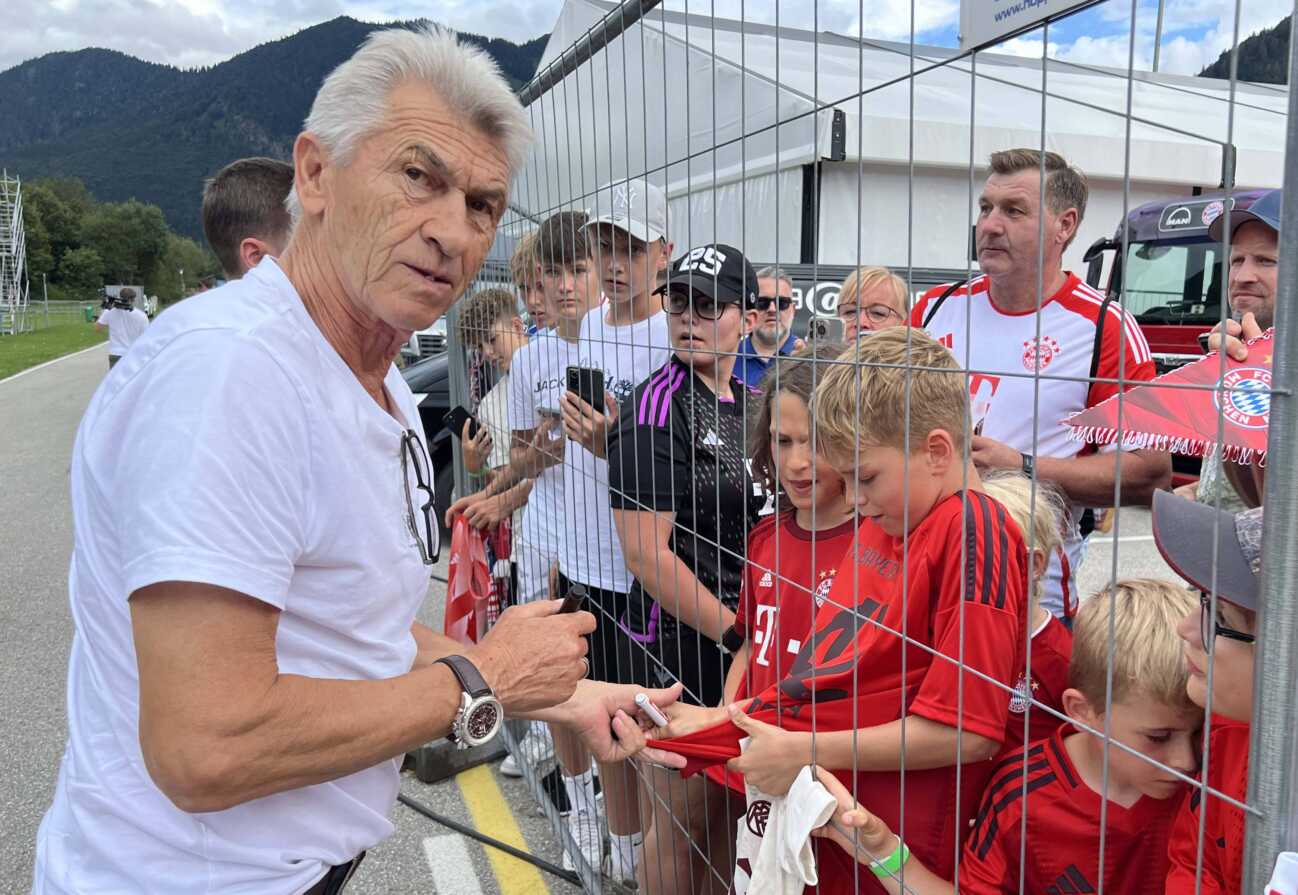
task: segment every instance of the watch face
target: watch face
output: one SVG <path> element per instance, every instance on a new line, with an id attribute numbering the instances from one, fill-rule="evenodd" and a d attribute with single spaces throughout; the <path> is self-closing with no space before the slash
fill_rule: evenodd
<path id="1" fill-rule="evenodd" d="M 465 723 L 465 731 L 469 740 L 476 743 L 484 742 L 494 736 L 501 722 L 501 709 L 499 703 L 493 699 L 480 701 L 471 708 Z"/>

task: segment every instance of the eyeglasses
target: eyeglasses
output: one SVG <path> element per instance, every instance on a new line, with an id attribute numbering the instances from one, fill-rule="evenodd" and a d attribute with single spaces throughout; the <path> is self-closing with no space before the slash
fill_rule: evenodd
<path id="1" fill-rule="evenodd" d="M 777 297 L 771 296 L 758 296 L 752 303 L 752 307 L 759 311 L 768 311 L 773 305 L 777 306 L 779 311 L 785 311 L 792 307 L 793 303 L 793 298 L 782 296 Z"/>
<path id="2" fill-rule="evenodd" d="M 407 429 L 401 438 L 401 455 L 402 475 L 407 511 L 406 520 L 409 531 L 416 541 L 424 565 L 432 565 L 436 562 L 440 546 L 439 539 L 440 532 L 435 532 L 433 516 L 434 494 L 427 464 L 427 455 L 421 440 L 415 431 Z M 416 504 L 417 497 L 410 491 L 410 471 L 413 467 L 416 491 L 425 498 L 422 503 Z M 417 513 L 422 516 L 423 537 L 421 537 Z"/>
<path id="3" fill-rule="evenodd" d="M 895 309 L 886 305 L 874 304 L 860 310 L 851 305 L 839 307 L 839 317 L 864 316 L 873 324 L 880 325 L 887 323 L 893 316 L 901 320 L 902 315 Z"/>
<path id="4" fill-rule="evenodd" d="M 1202 645 L 1206 651 L 1210 649 L 1210 642 L 1217 636 L 1225 637 L 1239 642 L 1251 644 L 1255 642 L 1255 636 L 1229 627 L 1222 623 L 1220 609 L 1215 619 L 1211 610 L 1211 598 L 1207 592 L 1200 590 L 1201 618 L 1200 628 Z"/>
<path id="5" fill-rule="evenodd" d="M 674 316 L 684 314 L 688 309 L 697 319 L 716 320 L 720 318 L 731 303 L 719 301 L 701 293 L 670 289 L 663 294 L 662 303 L 665 311 Z"/>

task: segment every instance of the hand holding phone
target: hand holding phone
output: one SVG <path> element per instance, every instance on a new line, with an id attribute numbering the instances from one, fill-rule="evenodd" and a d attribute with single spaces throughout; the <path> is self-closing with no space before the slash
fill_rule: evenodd
<path id="1" fill-rule="evenodd" d="M 574 393 L 598 412 L 602 413 L 605 407 L 604 386 L 604 373 L 602 369 L 574 366 L 569 366 L 566 371 L 567 381 L 567 390 Z"/>
<path id="2" fill-rule="evenodd" d="M 462 437 L 463 432 L 466 421 L 470 423 L 469 438 L 475 438 L 482 425 L 462 406 L 454 406 L 442 418 L 443 425 L 448 428 L 452 435 L 458 438 Z"/>

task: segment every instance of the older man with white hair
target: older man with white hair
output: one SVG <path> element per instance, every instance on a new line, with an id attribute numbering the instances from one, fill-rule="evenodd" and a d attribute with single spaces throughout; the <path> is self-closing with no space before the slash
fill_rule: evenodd
<path id="1" fill-rule="evenodd" d="M 415 402 L 392 362 L 412 332 L 431 325 L 461 294 L 485 258 L 530 137 L 523 110 L 487 55 L 438 30 L 378 32 L 324 81 L 294 148 L 293 236 L 280 259 L 267 258 L 242 279 L 164 313 L 91 400 L 78 433 L 70 471 L 75 540 L 68 587 L 76 628 L 68 674 L 69 737 L 53 802 L 38 832 L 34 892 L 334 893 L 341 890 L 365 851 L 389 835 L 402 754 L 442 735 L 469 746 L 491 738 L 504 712 L 572 725 L 602 760 L 617 760 L 644 742 L 632 719 L 634 690 L 583 682 L 592 616 L 543 602 L 508 610 L 481 643 L 467 649 L 415 622 L 438 547 L 428 459 Z"/>

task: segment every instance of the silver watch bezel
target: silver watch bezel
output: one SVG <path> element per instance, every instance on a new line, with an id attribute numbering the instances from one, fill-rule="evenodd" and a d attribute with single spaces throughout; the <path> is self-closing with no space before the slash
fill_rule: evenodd
<path id="1" fill-rule="evenodd" d="M 461 691 L 461 703 L 452 726 L 453 739 L 459 749 L 464 750 L 488 743 L 496 737 L 503 725 L 504 717 L 503 707 L 493 693 L 473 698 L 466 691 Z M 496 714 L 496 720 L 489 733 L 483 737 L 474 737 L 469 734 L 468 728 L 469 720 L 476 711 L 484 707 L 493 707 Z"/>

